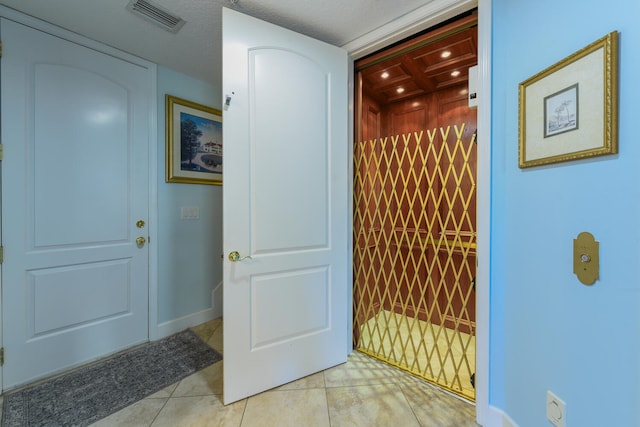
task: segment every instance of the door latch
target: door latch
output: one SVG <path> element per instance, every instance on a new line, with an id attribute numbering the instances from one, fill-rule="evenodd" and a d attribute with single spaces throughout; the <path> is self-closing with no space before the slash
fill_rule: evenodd
<path id="1" fill-rule="evenodd" d="M 241 257 L 241 256 L 238 251 L 233 251 L 229 253 L 228 259 L 232 262 L 237 262 L 242 261 L 246 259 L 252 259 L 251 256 L 247 256 Z"/>

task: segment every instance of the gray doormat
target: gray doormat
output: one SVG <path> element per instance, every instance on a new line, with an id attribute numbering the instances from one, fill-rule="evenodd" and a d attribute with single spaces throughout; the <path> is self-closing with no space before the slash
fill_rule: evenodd
<path id="1" fill-rule="evenodd" d="M 222 359 L 221 355 L 211 348 L 189 329 L 161 340 L 149 343 L 100 362 L 21 390 L 5 396 L 2 413 L 2 426 L 8 427 L 21 426 L 87 426 L 212 364 Z"/>

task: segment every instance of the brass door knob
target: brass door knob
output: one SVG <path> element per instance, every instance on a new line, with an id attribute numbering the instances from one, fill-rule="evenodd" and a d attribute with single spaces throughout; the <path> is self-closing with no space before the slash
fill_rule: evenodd
<path id="1" fill-rule="evenodd" d="M 146 242 L 146 238 L 141 236 L 136 238 L 136 243 L 138 247 L 143 247 Z"/>
<path id="2" fill-rule="evenodd" d="M 238 251 L 233 251 L 229 253 L 228 258 L 231 262 L 238 262 L 247 259 L 252 259 L 251 256 L 247 256 L 241 257 L 241 256 Z"/>

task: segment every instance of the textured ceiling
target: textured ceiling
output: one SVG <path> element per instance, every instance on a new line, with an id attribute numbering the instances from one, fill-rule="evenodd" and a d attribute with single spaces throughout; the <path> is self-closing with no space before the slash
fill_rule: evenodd
<path id="1" fill-rule="evenodd" d="M 0 4 L 20 11 L 180 72 L 217 85 L 221 83 L 221 7 L 226 6 L 247 14 L 339 46 L 344 45 L 431 2 L 432 0 L 240 0 L 234 5 L 227 0 L 149 0 L 153 3 L 184 19 L 186 23 L 177 34 L 173 34 L 130 13 L 126 8 L 129 0 L 0 0 Z"/>

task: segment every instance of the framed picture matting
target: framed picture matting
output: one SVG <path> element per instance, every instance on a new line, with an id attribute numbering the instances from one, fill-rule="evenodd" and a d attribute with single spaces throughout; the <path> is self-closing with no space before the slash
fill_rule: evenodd
<path id="1" fill-rule="evenodd" d="M 614 31 L 557 63 L 524 81 L 519 86 L 519 167 L 523 168 L 590 157 L 618 153 L 618 108 L 618 32 Z"/>

